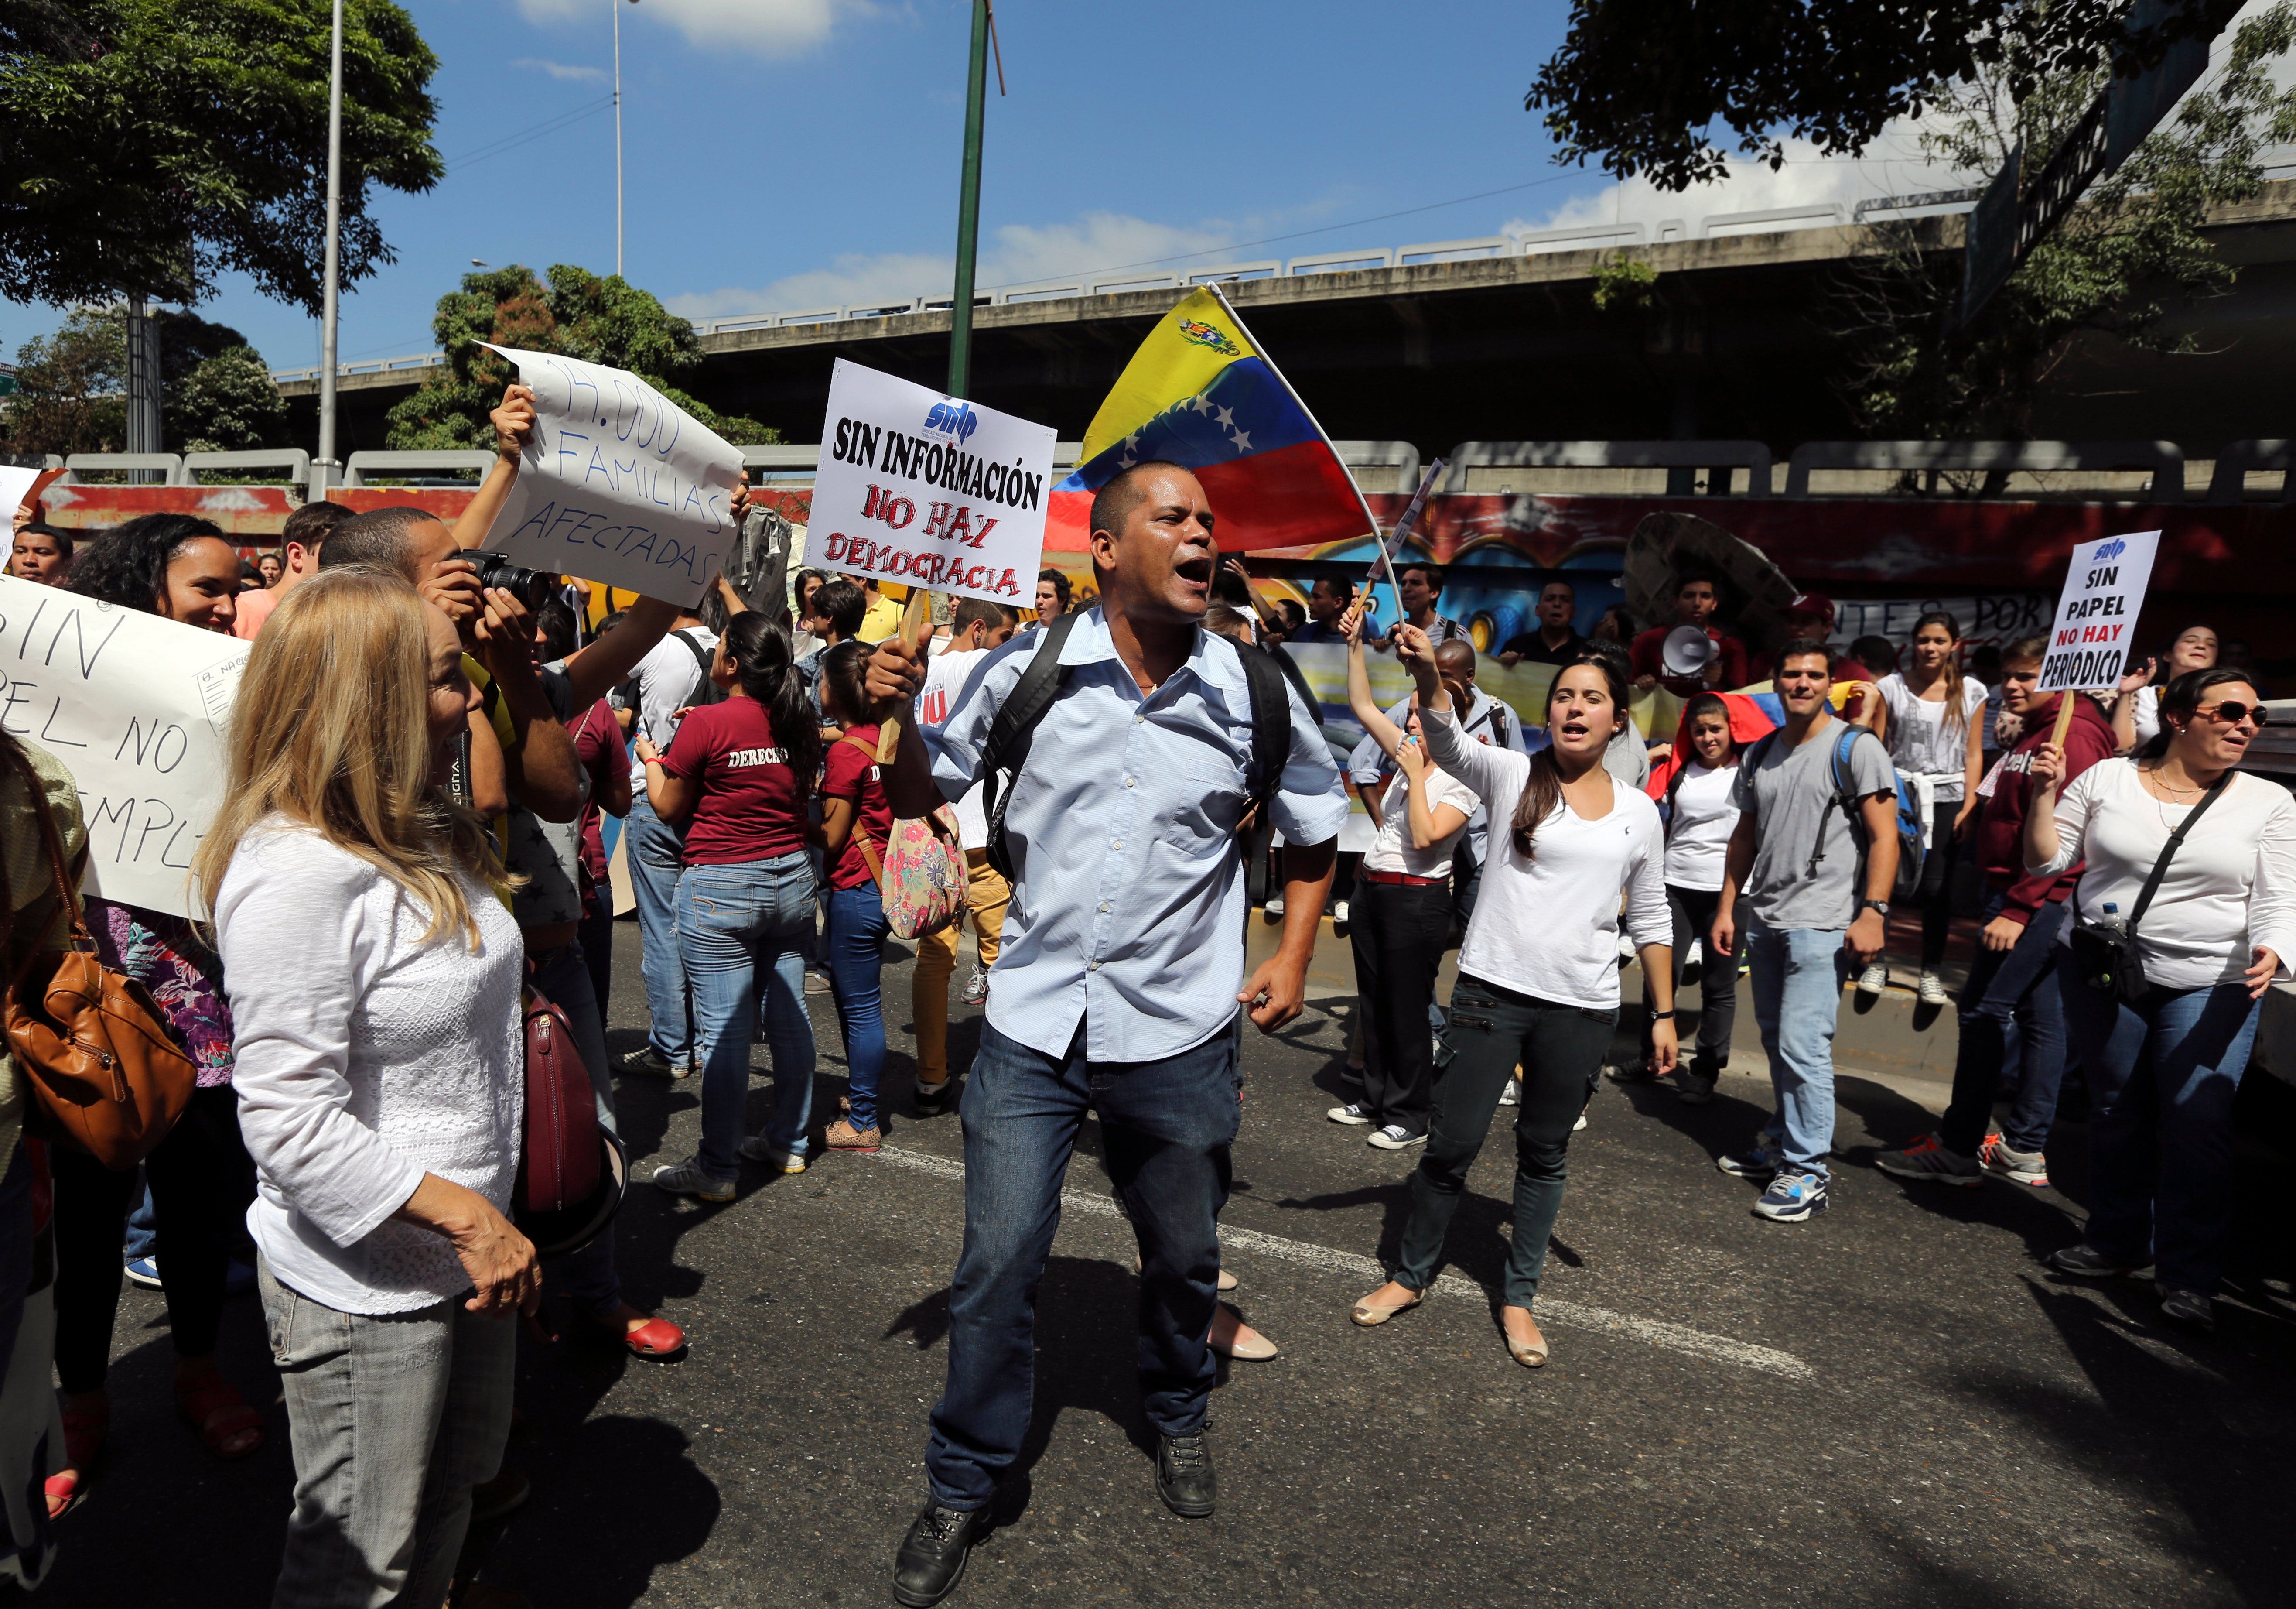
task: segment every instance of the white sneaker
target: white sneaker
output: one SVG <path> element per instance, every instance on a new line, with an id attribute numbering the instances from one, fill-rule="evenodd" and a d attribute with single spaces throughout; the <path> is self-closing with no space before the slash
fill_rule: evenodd
<path id="1" fill-rule="evenodd" d="M 734 1182 L 714 1179 L 701 1170 L 696 1160 L 683 1163 L 661 1166 L 653 1173 L 652 1181 L 656 1187 L 671 1194 L 693 1196 L 706 1202 L 726 1203 L 735 1199 L 736 1187 Z"/>
<path id="2" fill-rule="evenodd" d="M 1702 958 L 1702 941 L 1693 938 L 1685 949 L 1683 965 L 1685 972 L 1701 965 Z"/>
<path id="3" fill-rule="evenodd" d="M 1878 996 L 1885 990 L 1889 978 L 1887 964 L 1877 962 L 1863 969 L 1857 981 L 1856 987 L 1859 992 Z"/>
<path id="4" fill-rule="evenodd" d="M 1948 1003 L 1948 996 L 1941 977 L 1937 973 L 1925 971 L 1921 974 L 1918 986 L 1918 1000 L 1923 1005 L 1942 1006 Z"/>
<path id="5" fill-rule="evenodd" d="M 1398 1151 L 1425 1142 L 1427 1136 L 1424 1131 L 1415 1134 L 1408 1132 L 1398 1125 L 1390 1124 L 1376 1129 L 1367 1137 L 1366 1145 L 1384 1150 Z"/>
<path id="6" fill-rule="evenodd" d="M 739 1142 L 736 1153 L 744 1159 L 763 1163 L 784 1174 L 799 1174 L 807 1170 L 808 1162 L 804 1155 L 773 1147 L 763 1136 L 754 1136 Z"/>
<path id="7" fill-rule="evenodd" d="M 1520 1103 L 1521 1085 L 1518 1080 L 1510 1080 L 1505 1087 L 1499 1098 L 1498 1104 L 1503 1107 L 1518 1106 Z"/>
<path id="8" fill-rule="evenodd" d="M 1367 1126 L 1371 1121 L 1371 1115 L 1363 1103 L 1351 1103 L 1329 1109 L 1326 1113 L 1327 1119 L 1333 1122 L 1349 1126 Z"/>
<path id="9" fill-rule="evenodd" d="M 1637 952 L 1631 938 L 1621 932 L 1618 940 L 1618 948 L 1620 961 L 1630 962 L 1635 959 Z"/>
<path id="10" fill-rule="evenodd" d="M 1589 1126 L 1586 1112 L 1582 1110 L 1573 1125 L 1573 1132 L 1584 1130 Z"/>
<path id="11" fill-rule="evenodd" d="M 1271 894 L 1266 899 L 1264 908 L 1266 915 L 1271 917 L 1282 916 L 1285 911 L 1285 899 L 1283 895 L 1279 892 Z"/>
<path id="12" fill-rule="evenodd" d="M 1346 925 L 1349 919 L 1349 907 L 1348 899 L 1342 899 L 1334 901 L 1332 907 L 1332 919 L 1336 925 Z"/>

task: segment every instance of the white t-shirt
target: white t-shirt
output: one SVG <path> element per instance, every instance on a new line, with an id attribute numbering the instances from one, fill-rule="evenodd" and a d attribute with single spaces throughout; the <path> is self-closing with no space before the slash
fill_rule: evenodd
<path id="1" fill-rule="evenodd" d="M 669 632 L 640 659 L 632 673 L 638 693 L 637 717 L 630 735 L 633 741 L 641 731 L 650 736 L 660 751 L 667 753 L 676 729 L 676 711 L 694 703 L 706 674 L 684 640 L 689 638 L 698 644 L 705 660 L 713 655 L 718 636 L 706 628 L 697 625 Z M 630 778 L 634 797 L 646 796 L 645 766 L 634 754 Z"/>
<path id="2" fill-rule="evenodd" d="M 2140 748 L 2158 734 L 2161 727 L 2159 697 L 2160 690 L 2156 685 L 2147 685 L 2136 690 L 2132 709 L 2132 727 L 2136 746 Z"/>
<path id="3" fill-rule="evenodd" d="M 2251 963 L 2251 946 L 2268 946 L 2281 957 L 2283 980 L 2296 959 L 2296 799 L 2276 783 L 2239 774 L 2179 849 L 2136 932 L 2147 980 L 2155 985 L 2183 990 L 2237 981 Z M 2055 811 L 2060 854 L 2037 874 L 2087 862 L 2073 896 L 2079 919 L 2101 922 L 2108 901 L 2128 920 L 2167 840 L 2193 807 L 2169 803 L 2146 792 L 2132 759 L 2112 758 L 2085 769 L 2062 793 Z"/>
<path id="4" fill-rule="evenodd" d="M 1978 679 L 1964 677 L 1961 681 L 1962 725 L 1950 728 L 1946 725 L 1947 700 L 1928 701 L 1916 697 L 1900 673 L 1891 672 L 1875 685 L 1889 710 L 1889 748 L 1893 764 L 1901 771 L 1934 778 L 1934 799 L 1939 802 L 1960 802 L 1965 794 L 1967 726 L 1986 704 L 1987 689 Z"/>
<path id="5" fill-rule="evenodd" d="M 942 726 L 975 673 L 990 657 L 985 650 L 936 653 L 928 661 L 927 677 L 916 701 L 916 718 L 921 727 Z M 987 849 L 988 831 L 983 804 L 984 784 L 977 783 L 953 807 L 959 824 L 961 846 L 968 850 Z"/>
<path id="6" fill-rule="evenodd" d="M 1408 819 L 1408 784 L 1399 770 L 1390 780 L 1382 797 L 1381 819 L 1374 846 L 1365 852 L 1362 865 L 1369 870 L 1439 879 L 1449 876 L 1454 847 L 1467 824 L 1423 850 L 1412 847 Z M 1447 804 L 1471 818 L 1480 803 L 1472 788 L 1439 768 L 1430 768 L 1424 785 L 1430 813 Z"/>
<path id="7" fill-rule="evenodd" d="M 1673 802 L 1664 860 L 1664 881 L 1670 885 L 1693 891 L 1718 891 L 1724 882 L 1727 847 L 1740 814 L 1734 800 L 1735 767 L 1710 768 L 1694 760 L 1672 788 Z"/>
<path id="8" fill-rule="evenodd" d="M 1493 831 L 1478 899 L 1460 956 L 1460 972 L 1542 1000 L 1605 1013 L 1620 1006 L 1618 941 L 1623 891 L 1625 924 L 1636 948 L 1671 943 L 1671 919 L 1662 887 L 1663 838 L 1655 801 L 1613 780 L 1613 808 L 1599 820 L 1583 820 L 1560 801 L 1536 831 L 1534 860 L 1522 858 L 1511 831 Z M 1511 822 L 1533 761 L 1509 750 L 1463 739 L 1448 711 L 1423 711 L 1421 722 L 1432 759 L 1469 785 L 1484 802 L 1495 824 Z"/>

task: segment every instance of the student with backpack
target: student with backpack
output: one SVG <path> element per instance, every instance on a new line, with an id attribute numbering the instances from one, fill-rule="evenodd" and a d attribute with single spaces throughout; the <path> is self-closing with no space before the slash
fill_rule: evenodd
<path id="1" fill-rule="evenodd" d="M 1236 1014 L 1271 1033 L 1298 1016 L 1346 802 L 1320 727 L 1267 656 L 1202 630 L 1217 553 L 1211 506 L 1193 473 L 1152 461 L 1114 473 L 1095 496 L 1089 529 L 1099 604 L 1013 638 L 973 677 L 945 725 L 924 734 L 905 722 L 887 790 L 899 816 L 921 817 L 996 773 L 1013 776 L 989 800 L 991 855 L 1015 882 L 998 964 L 964 1103 L 967 1225 L 950 1301 L 947 1388 L 934 1411 L 926 1462 L 931 1496 L 905 1536 L 893 1570 L 896 1599 L 918 1609 L 954 1590 L 997 1482 L 1019 1460 L 1032 1413 L 1035 1293 L 1050 1250 L 1062 1184 L 1087 1109 L 1096 1112 L 1107 1166 L 1137 1236 L 1142 1260 L 1140 1382 L 1163 1502 L 1184 1518 L 1212 1514 L 1217 1492 L 1203 1418 L 1218 1367 L 1209 1345 L 1219 1268 L 1217 1219 L 1227 1194 L 1239 1112 Z M 1278 953 L 1246 977 L 1242 828 L 1248 813 L 1264 814 L 1286 837 L 1287 909 Z M 873 705 L 914 700 L 924 680 L 917 653 L 890 638 L 871 660 L 866 692 Z"/>
<path id="2" fill-rule="evenodd" d="M 758 611 L 734 616 L 713 651 L 709 681 L 722 697 L 687 714 L 666 755 L 644 732 L 636 741 L 653 809 L 680 837 L 684 865 L 672 915 L 693 1004 L 693 1050 L 702 1068 L 701 1147 L 691 1160 L 656 1170 L 657 1187 L 712 1202 L 733 1199 L 741 1159 L 758 1161 L 791 1174 L 806 1169 L 815 1043 L 804 1001 L 803 940 L 811 931 L 814 879 L 806 852 L 807 800 L 820 762 L 821 741 L 785 630 Z M 742 1135 L 760 992 L 776 1085 L 774 1114 L 759 1136 Z"/>
<path id="3" fill-rule="evenodd" d="M 1826 1209 L 1834 1113 L 1833 1044 L 1841 990 L 1849 963 L 1863 967 L 1881 954 L 1901 855 L 1897 774 L 1872 732 L 1837 720 L 1828 710 L 1832 659 L 1825 643 L 1798 637 L 1778 651 L 1774 685 L 1786 714 L 1781 728 L 1751 744 L 1738 768 L 1734 799 L 1741 813 L 1727 850 L 1723 883 L 1707 941 L 1716 956 L 1734 955 L 1742 937 L 1751 965 L 1753 1002 L 1776 1098 L 1776 1110 L 1755 1145 L 1718 1160 L 1721 1171 L 1767 1182 L 1754 1212 L 1775 1222 L 1803 1222 Z"/>

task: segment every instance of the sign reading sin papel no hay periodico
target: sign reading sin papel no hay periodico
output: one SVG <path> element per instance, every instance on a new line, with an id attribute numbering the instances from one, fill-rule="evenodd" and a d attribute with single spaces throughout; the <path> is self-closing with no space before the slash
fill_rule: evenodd
<path id="1" fill-rule="evenodd" d="M 1032 598 L 1044 539 L 1055 431 L 842 360 L 835 364 L 811 509 L 808 561 L 825 570 L 988 599 L 1021 608 Z"/>
<path id="2" fill-rule="evenodd" d="M 2130 645 L 2153 567 L 2161 531 L 2122 535 L 2079 544 L 2073 550 L 2037 688 L 2041 693 L 2111 688 L 2125 672 Z"/>

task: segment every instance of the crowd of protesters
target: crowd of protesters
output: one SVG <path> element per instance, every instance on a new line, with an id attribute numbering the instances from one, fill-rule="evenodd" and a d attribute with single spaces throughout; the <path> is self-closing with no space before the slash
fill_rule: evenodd
<path id="1" fill-rule="evenodd" d="M 62 1436 L 30 1513 L 11 1494 L 0 1571 L 33 1584 L 107 1456 L 113 1319 L 132 1263 L 164 1293 L 178 1416 L 218 1460 L 260 1448 L 265 1418 L 215 1359 L 228 1293 L 258 1293 L 284 1391 L 296 1483 L 278 1604 L 445 1603 L 472 1518 L 516 1502 L 524 1478 L 504 1466 L 519 1326 L 554 1290 L 588 1337 L 647 1361 L 682 1355 L 684 1331 L 623 1297 L 611 1228 L 545 1256 L 514 1212 L 529 990 L 560 1013 L 617 1153 L 616 1076 L 699 1080 L 699 1146 L 649 1176 L 664 1194 L 732 1202 L 745 1163 L 783 1174 L 883 1145 L 890 1114 L 965 1112 L 968 1220 L 925 1465 L 931 1496 L 898 1548 L 895 1595 L 923 1605 L 948 1594 L 1029 1423 L 1034 1294 L 1077 1125 L 1095 1111 L 1118 1201 L 1140 1240 L 1142 1386 L 1165 1504 L 1193 1517 L 1217 1502 L 1203 1407 L 1220 1355 L 1275 1355 L 1218 1297 L 1242 1033 L 1289 1022 L 1327 914 L 1352 950 L 1357 1047 L 1331 1120 L 1414 1162 L 1392 1277 L 1350 1307 L 1356 1325 L 1382 1326 L 1423 1301 L 1493 1116 L 1512 1111 L 1516 1178 L 1498 1328 L 1515 1363 L 1546 1363 L 1536 1300 L 1577 1130 L 1624 1021 L 1642 1048 L 1612 1073 L 1708 1104 L 1730 1063 L 1742 973 L 1772 1086 L 1767 1122 L 1716 1165 L 1760 1185 L 1758 1216 L 1801 1225 L 1832 1204 L 1836 1022 L 1845 989 L 1883 993 L 1894 896 L 1919 912 L 1915 1006 L 1942 1006 L 1959 860 L 1980 887 L 1951 1100 L 1936 1132 L 1876 1162 L 1908 1182 L 2046 1187 L 2059 1095 L 2076 1073 L 2088 1096 L 2093 1213 L 2056 1269 L 2097 1278 L 2154 1268 L 2164 1318 L 2210 1329 L 2233 1220 L 2232 1106 L 2267 989 L 2296 954 L 2296 800 L 2237 767 L 2263 719 L 2259 688 L 2195 625 L 2103 700 L 2038 691 L 2044 642 L 2002 644 L 1980 664 L 1949 612 L 1837 650 L 1829 601 L 1797 598 L 1783 648 L 1758 657 L 1728 622 L 1714 576 L 1679 574 L 1669 621 L 1583 612 L 1567 579 L 1541 587 L 1534 628 L 1488 651 L 1552 673 L 1535 712 L 1491 694 L 1433 563 L 1400 564 L 1395 622 L 1328 573 L 1300 600 L 1267 597 L 1212 542 L 1213 513 L 1193 474 L 1151 463 L 1115 477 L 1094 502 L 1091 593 L 1046 570 L 1029 611 L 960 599 L 931 641 L 910 641 L 898 599 L 809 570 L 761 606 L 723 582 L 692 607 L 644 598 L 589 630 L 580 601 L 483 587 L 469 558 L 508 494 L 534 412 L 517 387 L 496 412 L 497 463 L 454 525 L 414 507 L 301 506 L 256 567 L 207 521 L 150 514 L 85 539 L 20 521 L 9 574 L 250 643 L 221 808 L 195 858 L 210 921 L 86 899 L 94 956 L 146 989 L 196 1074 L 189 1105 L 136 1170 L 24 1139 L 25 1072 L 0 1060 L 0 1367 L 47 1267 Z M 68 761 L 0 731 L 0 841 L 10 973 L 67 940 L 42 817 L 67 857 L 86 842 Z M 897 1080 L 884 1022 L 885 865 L 895 826 L 949 803 L 964 866 L 960 919 L 916 940 L 914 1083 Z M 644 1043 L 610 1058 L 608 818 L 619 818 L 647 1003 Z M 1289 646 L 1343 645 L 1357 749 L 1337 748 Z M 1245 977 L 1246 879 L 1268 827 L 1283 833 L 1261 907 L 1283 929 L 1274 957 Z M 814 993 L 833 1005 L 848 1077 L 839 1111 L 816 1117 Z M 1652 747 L 1633 720 L 1637 692 L 1683 698 L 1672 742 Z M 986 1016 L 969 1068 L 948 1055 L 951 993 Z M 753 1044 L 765 1044 L 775 1089 L 764 1125 L 745 1133 Z M 1370 845 L 1332 887 L 1350 793 L 1370 817 Z M 1013 761 L 999 712 L 1034 698 L 1037 756 Z M 1391 653 L 1414 690 L 1385 709 L 1372 696 L 1369 655 Z M 1707 638 L 1703 669 L 1682 669 L 1682 628 Z M 1620 1005 L 1628 960 L 1641 968 L 1639 1012 Z M 132 1253 L 131 1215 L 159 1246 Z"/>

